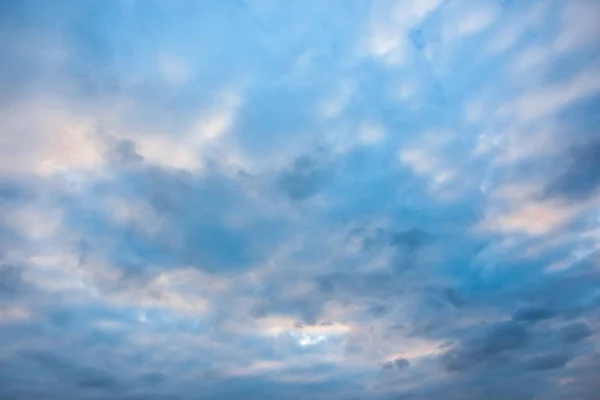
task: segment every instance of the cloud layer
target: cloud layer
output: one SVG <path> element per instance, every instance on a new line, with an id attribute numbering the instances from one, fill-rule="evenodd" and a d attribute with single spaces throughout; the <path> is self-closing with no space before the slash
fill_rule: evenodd
<path id="1" fill-rule="evenodd" d="M 600 41 L 593 17 L 600 10 L 594 0 L 556 1 L 318 0 L 279 2 L 234 0 L 208 3 L 181 0 L 19 1 L 0 4 L 0 86 L 0 398 L 22 399 L 415 399 L 593 399 L 600 387 L 594 372 L 600 370 L 600 135 Z"/>

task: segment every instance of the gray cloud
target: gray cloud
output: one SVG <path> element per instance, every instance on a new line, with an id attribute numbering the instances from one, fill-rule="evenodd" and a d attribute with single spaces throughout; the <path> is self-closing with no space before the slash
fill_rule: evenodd
<path id="1" fill-rule="evenodd" d="M 526 322 L 535 322 L 554 318 L 558 313 L 554 310 L 549 308 L 543 307 L 539 307 L 529 306 L 520 308 L 515 312 L 513 316 L 513 320 L 517 321 Z"/>
<path id="2" fill-rule="evenodd" d="M 398 358 L 394 360 L 394 364 L 397 368 L 402 369 L 407 368 L 410 366 L 410 362 L 407 359 L 403 358 Z"/>
<path id="3" fill-rule="evenodd" d="M 468 368 L 476 364 L 487 360 L 508 351 L 520 348 L 526 345 L 530 338 L 530 334 L 524 326 L 518 323 L 510 322 L 502 322 L 488 327 L 478 336 L 462 342 L 457 346 L 453 347 L 444 354 L 441 358 L 442 365 L 449 371 L 460 371 Z"/>
<path id="4" fill-rule="evenodd" d="M 595 193 L 600 185 L 600 141 L 596 140 L 591 140 L 586 143 L 572 146 L 565 157 L 565 165 L 557 178 L 548 185 L 547 192 L 550 195 L 557 195 L 564 196 L 571 199 L 583 199 L 590 196 Z"/>
<path id="5" fill-rule="evenodd" d="M 406 247 L 410 251 L 414 251 L 418 249 L 418 248 L 431 242 L 433 238 L 431 235 L 418 228 L 414 228 L 398 233 L 392 233 L 390 237 L 390 243 L 395 246 L 402 246 Z"/>
<path id="6" fill-rule="evenodd" d="M 561 337 L 564 342 L 569 343 L 576 343 L 581 341 L 590 336 L 591 336 L 592 332 L 588 324 L 582 321 L 578 321 L 570 324 L 564 327 L 560 332 Z"/>
<path id="7" fill-rule="evenodd" d="M 409 367 L 410 367 L 410 361 L 404 358 L 398 358 L 391 361 L 387 361 L 383 364 L 383 368 L 386 369 L 391 369 L 395 367 L 401 370 L 405 369 Z"/>
<path id="8" fill-rule="evenodd" d="M 130 139 L 117 139 L 106 134 L 100 135 L 103 140 L 106 147 L 105 153 L 105 157 L 110 163 L 119 164 L 130 164 L 144 161 L 142 156 L 136 151 L 136 145 L 134 141 Z"/>
<path id="9" fill-rule="evenodd" d="M 283 2 L 223 1 L 209 5 L 188 1 L 17 2 L 1 2 L 0 120 L 4 135 L 27 155 L 0 166 L 0 397 L 10 399 L 220 399 L 387 400 L 391 398 L 470 400 L 596 399 L 600 364 L 589 339 L 598 317 L 600 274 L 591 255 L 561 271 L 547 271 L 548 265 L 595 247 L 596 216 L 586 210 L 545 234 L 515 234 L 514 225 L 539 224 L 562 217 L 561 210 L 587 202 L 599 187 L 596 101 L 576 114 L 572 126 L 587 125 L 562 136 L 564 154 L 540 152 L 529 130 L 563 126 L 569 116 L 556 113 L 524 125 L 503 112 L 505 99 L 528 97 L 543 109 L 563 96 L 554 92 L 556 76 L 574 74 L 594 57 L 574 52 L 565 63 L 543 49 L 547 33 L 561 37 L 561 6 L 552 7 L 552 19 L 535 9 L 536 23 L 529 21 L 531 2 L 510 2 L 510 9 L 490 9 L 485 22 L 477 19 L 493 3 L 446 5 L 426 16 L 420 0 L 403 2 L 400 16 L 391 3 L 347 0 Z M 532 39 L 549 58 L 531 85 L 511 81 L 510 64 L 528 51 Z M 197 153 L 201 171 L 153 164 L 145 139 L 168 143 L 166 158 Z M 521 183 L 545 185 L 544 196 L 497 205 L 496 195 L 522 196 Z M 519 33 L 504 55 L 481 51 L 505 29 Z M 94 165 L 80 159 L 89 138 L 88 124 L 115 128 L 90 133 L 102 158 Z M 213 113 L 226 132 L 208 140 L 197 129 Z M 494 234 L 478 229 L 497 210 L 502 229 Z M 480 118 L 466 123 L 463 116 L 473 101 L 483 103 Z M 223 92 L 237 98 L 230 114 L 220 115 Z M 499 177 L 499 187 L 479 185 L 491 168 Z M 503 132 L 511 128 L 487 150 L 485 132 Z M 381 137 L 369 137 L 369 124 L 380 128 Z M 464 27 L 460 41 L 445 33 Z M 410 167 L 398 155 L 411 148 Z M 198 316 L 180 311 L 198 306 Z"/>
<path id="10" fill-rule="evenodd" d="M 64 357 L 45 351 L 26 350 L 19 353 L 23 359 L 31 361 L 42 367 L 46 373 L 54 374 L 60 378 L 77 387 L 84 389 L 94 389 L 110 391 L 119 390 L 121 386 L 117 379 L 107 371 L 97 368 L 78 364 L 71 361 Z"/>
<path id="11" fill-rule="evenodd" d="M 23 287 L 24 283 L 22 280 L 22 270 L 14 266 L 2 263 L 0 263 L 0 297 L 7 296 L 13 296 L 17 294 Z"/>
<path id="12" fill-rule="evenodd" d="M 547 354 L 543 355 L 535 356 L 528 360 L 526 364 L 529 369 L 540 371 L 541 370 L 548 370 L 560 368 L 564 367 L 570 359 L 567 355 L 560 353 L 554 354 Z"/>
<path id="13" fill-rule="evenodd" d="M 303 200 L 312 196 L 322 189 L 332 175 L 331 166 L 322 159 L 322 156 L 316 155 L 306 155 L 298 157 L 290 168 L 282 172 L 278 179 L 278 186 L 291 200 Z"/>

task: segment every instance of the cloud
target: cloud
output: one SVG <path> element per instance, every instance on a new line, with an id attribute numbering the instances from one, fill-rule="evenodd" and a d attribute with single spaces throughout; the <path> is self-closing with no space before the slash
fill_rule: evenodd
<path id="1" fill-rule="evenodd" d="M 568 4 L 564 6 L 561 12 L 561 29 L 555 43 L 555 48 L 559 51 L 571 51 L 579 47 L 587 45 L 594 45 L 595 39 L 599 33 L 597 24 L 593 23 L 593 19 L 591 16 L 599 11 L 597 2 L 586 0 L 580 0 Z"/>
<path id="2" fill-rule="evenodd" d="M 408 0 L 396 2 L 377 2 L 371 11 L 371 18 L 370 27 L 368 35 L 367 46 L 369 53 L 374 57 L 379 58 L 386 63 L 395 64 L 399 64 L 403 62 L 410 47 L 410 43 L 408 39 L 410 30 L 418 26 L 430 14 L 436 10 L 441 5 L 441 1 L 437 0 L 416 1 Z"/>
<path id="3" fill-rule="evenodd" d="M 549 319 L 551 319 L 556 316 L 556 312 L 552 309 L 541 307 L 525 307 L 517 310 L 513 316 L 513 320 L 517 321 L 526 322 L 526 321 L 533 322 Z"/>
<path id="4" fill-rule="evenodd" d="M 530 120 L 546 116 L 559 110 L 572 102 L 584 99 L 597 93 L 600 89 L 599 78 L 598 80 L 599 72 L 595 67 L 582 71 L 570 79 L 545 87 L 541 87 L 530 92 L 527 92 L 517 99 L 513 107 L 518 118 L 522 120 Z"/>
<path id="5" fill-rule="evenodd" d="M 410 362 L 408 360 L 401 358 L 397 358 L 399 359 L 394 360 L 394 365 L 399 368 L 401 369 L 406 368 L 410 366 Z"/>
<path id="6" fill-rule="evenodd" d="M 279 186 L 283 192 L 293 200 L 304 200 L 314 195 L 326 184 L 331 172 L 326 160 L 321 160 L 319 155 L 305 155 L 296 159 L 290 169 L 282 173 L 278 180 Z"/>
<path id="7" fill-rule="evenodd" d="M 24 359 L 39 365 L 46 371 L 57 375 L 62 379 L 68 379 L 69 382 L 77 387 L 87 389 L 105 390 L 111 392 L 119 389 L 118 381 L 108 372 L 94 368 L 78 365 L 65 358 L 58 356 L 48 352 L 38 351 L 24 351 L 19 355 Z"/>
<path id="8" fill-rule="evenodd" d="M 451 19 L 448 20 L 446 28 L 446 34 L 449 38 L 454 39 L 475 34 L 486 29 L 497 18 L 498 10 L 493 6 L 493 3 L 479 7 L 465 7 L 462 18 Z"/>
<path id="9" fill-rule="evenodd" d="M 529 340 L 529 334 L 525 327 L 517 323 L 505 322 L 493 325 L 489 327 L 479 336 L 460 344 L 458 347 L 450 348 L 441 358 L 442 365 L 449 371 L 459 371 L 470 367 L 478 363 L 485 361 L 505 352 L 525 346 Z"/>
<path id="10" fill-rule="evenodd" d="M 599 273 L 597 66 L 593 2 L 517 2 L 309 0 L 299 2 L 231 1 L 200 5 L 190 1 L 107 1 L 48 4 L 26 0 L 0 4 L 1 40 L 5 61 L 0 68 L 0 280 L 0 398 L 169 399 L 190 396 L 201 399 L 431 399 L 591 399 L 597 393 Z"/>
<path id="11" fill-rule="evenodd" d="M 0 296 L 5 296 L 12 295 L 21 290 L 23 284 L 21 274 L 21 270 L 14 266 L 10 265 L 0 264 Z"/>
<path id="12" fill-rule="evenodd" d="M 575 322 L 564 327 L 561 332 L 561 336 L 564 341 L 568 343 L 576 343 L 592 335 L 592 332 L 588 325 L 584 322 L 580 321 L 581 322 Z"/>
<path id="13" fill-rule="evenodd" d="M 569 361 L 569 357 L 563 354 L 546 354 L 548 355 L 543 355 L 532 357 L 527 363 L 528 368 L 535 370 L 548 370 L 560 368 L 564 367 Z"/>
<path id="14" fill-rule="evenodd" d="M 594 195 L 600 183 L 598 171 L 600 170 L 600 162 L 598 162 L 600 151 L 600 142 L 590 142 L 583 145 L 577 145 L 570 149 L 568 153 L 565 168 L 556 179 L 555 181 L 550 183 L 547 189 L 548 195 L 561 195 L 570 198 L 582 198 L 589 197 Z"/>
<path id="15" fill-rule="evenodd" d="M 540 1 L 526 4 L 514 2 L 511 5 L 514 10 L 509 20 L 499 24 L 497 29 L 494 35 L 486 47 L 486 51 L 492 54 L 496 54 L 505 52 L 511 49 L 521 41 L 528 32 L 538 32 L 545 27 L 547 21 L 550 8 L 547 2 Z M 510 12 L 510 9 L 505 9 L 505 12 Z M 525 8 L 521 10 L 520 6 Z"/>

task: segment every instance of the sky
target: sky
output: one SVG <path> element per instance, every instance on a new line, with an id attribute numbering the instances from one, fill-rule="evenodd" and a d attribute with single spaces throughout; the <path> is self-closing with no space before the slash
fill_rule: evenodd
<path id="1" fill-rule="evenodd" d="M 55 0 L 0 0 L 0 399 L 233 400 L 594 400 L 600 388 L 600 23 L 600 2 L 593 0 L 288 0 Z"/>

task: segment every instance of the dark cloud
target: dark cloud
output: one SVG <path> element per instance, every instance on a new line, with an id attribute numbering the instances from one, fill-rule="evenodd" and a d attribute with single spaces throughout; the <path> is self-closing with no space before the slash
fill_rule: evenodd
<path id="1" fill-rule="evenodd" d="M 517 321 L 526 322 L 535 322 L 554 318 L 558 313 L 554 310 L 549 308 L 543 307 L 528 306 L 520 308 L 515 312 L 513 316 L 513 320 Z"/>
<path id="2" fill-rule="evenodd" d="M 529 369 L 538 371 L 555 369 L 564 367 L 569 361 L 570 357 L 564 354 L 560 353 L 554 354 L 547 354 L 543 355 L 535 356 L 528 360 L 526 364 Z"/>
<path id="3" fill-rule="evenodd" d="M 282 237 L 284 216 L 268 215 L 250 195 L 246 186 L 236 175 L 216 169 L 199 176 L 183 171 L 146 164 L 138 168 L 124 169 L 117 176 L 109 178 L 76 194 L 67 205 L 67 225 L 85 235 L 85 257 L 97 256 L 99 252 L 112 259 L 115 264 L 130 272 L 143 272 L 149 265 L 160 266 L 188 264 L 213 272 L 224 272 L 244 269 L 260 262 Z M 110 217 L 111 209 L 106 209 L 101 201 L 111 195 L 139 204 L 150 206 L 159 218 L 152 221 L 136 218 L 134 212 L 129 220 L 117 221 Z M 243 222 L 235 226 L 227 222 L 234 215 L 239 215 Z M 106 238 L 121 238 L 107 248 L 99 245 L 107 243 Z M 153 223 L 151 235 L 139 227 Z"/>
<path id="4" fill-rule="evenodd" d="M 32 190 L 28 187 L 27 182 L 22 181 L 18 181 L 4 178 L 5 179 L 0 179 L 0 207 L 5 204 L 13 202 L 25 202 L 32 199 L 33 195 Z"/>
<path id="5" fill-rule="evenodd" d="M 444 354 L 441 358 L 442 365 L 449 371 L 458 371 L 466 369 L 478 363 L 485 361 L 508 351 L 521 348 L 527 344 L 530 338 L 530 334 L 524 326 L 518 323 L 512 322 L 501 322 L 488 327 L 483 331 L 481 335 L 474 338 L 463 341 L 457 346 L 453 347 Z"/>
<path id="6" fill-rule="evenodd" d="M 592 331 L 588 324 L 582 321 L 578 321 L 570 324 L 561 329 L 560 334 L 563 341 L 567 343 L 575 343 L 579 342 L 592 335 Z"/>
<path id="7" fill-rule="evenodd" d="M 390 236 L 390 243 L 395 246 L 401 246 L 406 247 L 409 251 L 413 251 L 431 242 L 433 238 L 431 235 L 418 228 L 414 228 L 398 233 L 392 233 Z"/>
<path id="8" fill-rule="evenodd" d="M 375 316 L 382 316 L 389 312 L 391 308 L 387 305 L 380 304 L 378 305 L 374 305 L 369 308 L 369 312 Z"/>
<path id="9" fill-rule="evenodd" d="M 447 288 L 442 291 L 442 297 L 456 308 L 460 308 L 464 305 L 464 301 L 457 290 L 452 288 Z"/>
<path id="10" fill-rule="evenodd" d="M 410 362 L 407 359 L 403 358 L 398 358 L 394 360 L 394 364 L 397 368 L 402 369 L 408 368 L 410 366 Z"/>
<path id="11" fill-rule="evenodd" d="M 141 377 L 142 382 L 146 384 L 154 386 L 154 385 L 158 385 L 166 381 L 167 377 L 163 373 L 157 372 L 152 372 L 144 374 Z"/>
<path id="12" fill-rule="evenodd" d="M 144 161 L 142 157 L 136 152 L 136 147 L 135 143 L 131 140 L 119 140 L 115 145 L 110 154 L 109 159 L 111 162 L 122 163 L 131 163 Z"/>
<path id="13" fill-rule="evenodd" d="M 281 173 L 277 181 L 279 187 L 290 199 L 300 201 L 308 198 L 319 192 L 325 185 L 331 177 L 331 166 L 317 155 L 304 155 L 296 159 L 291 167 Z"/>
<path id="14" fill-rule="evenodd" d="M 100 141 L 103 148 L 102 150 L 105 158 L 110 164 L 121 165 L 137 163 L 143 161 L 143 157 L 136 152 L 136 145 L 134 141 L 130 139 L 119 139 L 111 135 L 102 127 L 96 127 L 94 134 L 95 138 Z"/>
<path id="15" fill-rule="evenodd" d="M 7 296 L 13 296 L 17 294 L 23 287 L 24 283 L 22 279 L 22 270 L 14 266 L 0 262 L 0 297 Z"/>
<path id="16" fill-rule="evenodd" d="M 115 390 L 120 389 L 121 385 L 115 377 L 107 371 L 95 367 L 91 367 L 74 362 L 65 357 L 57 355 L 47 351 L 31 350 L 22 350 L 19 354 L 22 359 L 28 360 L 42 367 L 46 373 L 54 375 L 64 381 L 82 389 Z"/>
<path id="17" fill-rule="evenodd" d="M 406 285 L 403 285 L 396 275 L 388 272 L 380 272 L 366 273 L 362 272 L 350 273 L 338 272 L 315 277 L 319 290 L 332 296 L 345 296 L 350 295 L 360 299 L 367 297 L 378 297 L 387 300 L 386 303 L 391 299 L 402 296 Z M 374 311 L 383 311 L 375 305 Z"/>
<path id="18" fill-rule="evenodd" d="M 570 199 L 584 199 L 595 193 L 600 185 L 600 140 L 595 140 L 582 144 L 578 144 L 570 148 L 566 156 L 565 165 L 564 169 L 555 180 L 550 183 L 547 189 L 547 194 L 553 196 L 563 196 Z"/>

